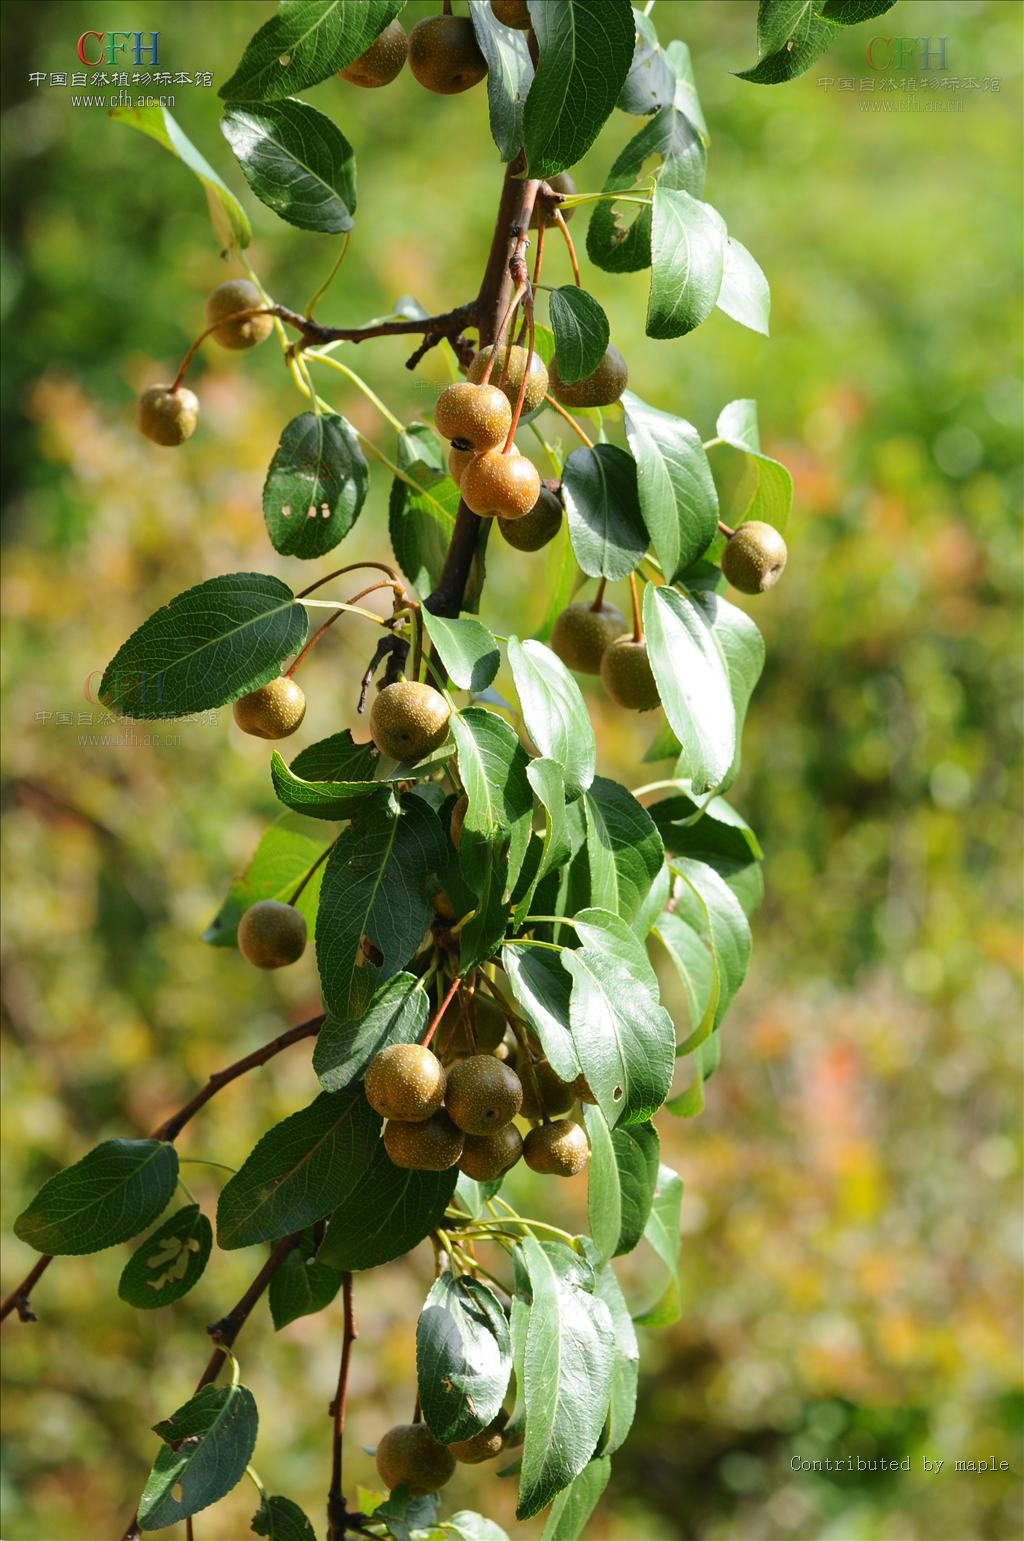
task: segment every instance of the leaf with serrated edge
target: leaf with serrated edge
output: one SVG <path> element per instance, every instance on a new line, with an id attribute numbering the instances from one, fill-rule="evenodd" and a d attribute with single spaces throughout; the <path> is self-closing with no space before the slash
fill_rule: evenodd
<path id="1" fill-rule="evenodd" d="M 740 399 L 729 403 L 719 415 L 715 434 L 726 443 L 747 455 L 754 488 L 741 512 L 734 516 L 736 524 L 751 519 L 764 521 L 784 532 L 791 508 L 793 487 L 791 474 L 781 463 L 763 453 L 760 448 L 756 400 Z"/>
<path id="2" fill-rule="evenodd" d="M 480 621 L 471 618 L 451 619 L 433 615 L 424 605 L 421 614 L 428 634 L 453 683 L 460 688 L 476 693 L 482 692 L 492 683 L 500 664 L 500 653 L 494 636 Z"/>
<path id="3" fill-rule="evenodd" d="M 507 27 L 494 16 L 489 0 L 469 0 L 469 11 L 478 45 L 488 64 L 487 83 L 489 118 L 492 137 L 504 162 L 512 161 L 521 148 L 523 107 L 533 79 L 534 70 L 524 31 Z"/>
<path id="4" fill-rule="evenodd" d="M 103 1141 L 79 1161 L 50 1178 L 14 1223 L 15 1236 L 40 1252 L 61 1255 L 81 1255 L 100 1250 L 133 1237 L 154 1221 L 172 1197 L 177 1182 L 178 1158 L 171 1143 L 151 1139 Z"/>
<path id="5" fill-rule="evenodd" d="M 725 238 L 725 225 L 717 211 L 681 189 L 671 189 L 659 183 L 653 194 L 651 247 L 652 275 L 646 326 L 647 336 L 663 339 L 681 337 L 697 327 L 714 309 L 722 284 Z"/>
<path id="6" fill-rule="evenodd" d="M 272 1541 L 316 1541 L 315 1533 L 311 1523 L 299 1506 L 289 1499 L 280 1495 L 266 1496 L 250 1524 L 250 1529 L 256 1535 L 270 1537 Z"/>
<path id="7" fill-rule="evenodd" d="M 569 1486 L 555 1498 L 540 1541 L 578 1541 L 610 1478 L 611 1466 L 609 1459 L 603 1456 L 591 1460 Z"/>
<path id="8" fill-rule="evenodd" d="M 334 548 L 351 530 L 365 500 L 368 484 L 368 468 L 352 426 L 339 414 L 303 412 L 285 427 L 269 468 L 263 491 L 263 512 L 272 544 L 279 553 L 305 559 L 319 557 Z"/>
<path id="9" fill-rule="evenodd" d="M 352 147 L 330 119 L 303 102 L 289 99 L 265 104 L 251 103 L 228 105 L 220 127 L 233 152 L 254 195 L 292 226 L 319 233 L 338 234 L 351 230 L 356 202 L 355 165 Z"/>
<path id="10" fill-rule="evenodd" d="M 602 359 L 609 343 L 610 331 L 607 316 L 598 301 L 583 288 L 573 285 L 566 285 L 552 291 L 550 295 L 550 312 L 555 341 L 559 380 L 566 384 L 574 383 L 592 374 Z"/>
<path id="11" fill-rule="evenodd" d="M 716 536 L 719 511 L 717 492 L 706 453 L 697 430 L 686 421 L 652 407 L 628 390 L 622 398 L 626 436 L 637 464 L 637 485 L 640 507 L 655 552 L 668 579 L 672 581 L 707 549 Z"/>
<path id="12" fill-rule="evenodd" d="M 567 798 L 574 801 L 593 780 L 596 766 L 596 747 L 592 725 L 580 689 L 557 655 L 541 643 L 531 640 L 521 643 L 514 635 L 508 641 L 508 658 L 519 697 L 526 729 L 541 755 L 555 761 L 564 771 Z"/>
<path id="13" fill-rule="evenodd" d="M 619 915 L 629 924 L 634 921 L 652 884 L 662 869 L 664 853 L 661 838 L 648 812 L 627 789 L 607 778 L 597 777 L 584 795 L 587 824 L 587 855 L 590 877 L 591 904 Z"/>
<path id="14" fill-rule="evenodd" d="M 218 93 L 224 99 L 263 102 L 283 98 L 329 78 L 359 57 L 402 8 L 406 0 L 283 0 L 276 15 L 262 25 L 247 45 L 238 67 Z"/>
<path id="15" fill-rule="evenodd" d="M 140 1243 L 124 1267 L 118 1285 L 118 1297 L 138 1309 L 155 1309 L 172 1303 L 188 1293 L 204 1272 L 211 1250 L 213 1237 L 210 1223 L 197 1204 L 190 1204 L 181 1209 Z"/>
<path id="16" fill-rule="evenodd" d="M 271 1280 L 268 1292 L 268 1301 L 275 1329 L 279 1331 L 293 1321 L 304 1316 L 321 1312 L 336 1296 L 342 1283 L 340 1271 L 324 1265 L 316 1257 L 306 1258 L 297 1247 L 291 1250 Z"/>
<path id="17" fill-rule="evenodd" d="M 376 990 L 364 1013 L 359 1018 L 343 1020 L 328 1015 L 318 1035 L 313 1056 L 313 1066 L 325 1091 L 338 1090 L 361 1078 L 375 1056 L 385 1048 L 395 1044 L 411 1044 L 419 1041 L 426 1026 L 429 1002 L 422 981 L 403 971 Z"/>
<path id="18" fill-rule="evenodd" d="M 142 1531 L 160 1530 L 208 1507 L 229 1492 L 243 1476 L 254 1449 L 258 1425 L 257 1409 L 251 1391 L 239 1384 L 221 1388 L 206 1386 L 172 1416 L 166 1437 L 175 1441 L 161 1447 L 146 1483 L 138 1507 L 138 1524 Z"/>
<path id="19" fill-rule="evenodd" d="M 512 1369 L 511 1346 L 506 1318 L 497 1298 L 484 1282 L 465 1276 L 457 1278 L 446 1270 L 438 1277 L 425 1300 L 416 1329 L 417 1378 L 423 1419 L 434 1438 L 445 1444 L 468 1439 L 489 1425 L 500 1411 Z"/>
<path id="20" fill-rule="evenodd" d="M 522 124 L 530 177 L 547 178 L 577 162 L 591 145 L 613 109 L 631 64 L 635 33 L 630 0 L 564 0 L 557 5 L 531 0 L 530 15 L 539 50 L 537 70 L 526 101 Z"/>
<path id="21" fill-rule="evenodd" d="M 643 617 L 649 657 L 665 713 L 682 746 L 679 767 L 685 766 L 697 795 L 719 788 L 729 772 L 737 747 L 736 714 L 725 664 L 706 612 L 691 599 L 667 585 L 648 585 L 644 594 Z"/>
<path id="22" fill-rule="evenodd" d="M 609 1124 L 644 1122 L 660 1107 L 668 1092 L 673 1073 L 675 1037 L 670 1016 L 647 991 L 637 989 L 634 976 L 615 959 L 584 947 L 561 953 L 562 963 L 573 979 L 570 1013 L 571 1028 L 580 1067 Z"/>
<path id="23" fill-rule="evenodd" d="M 504 946 L 501 961 L 507 973 L 514 997 L 539 1038 L 547 1058 L 560 1079 L 571 1082 L 581 1071 L 570 1028 L 570 1005 L 571 983 L 556 954 L 513 944 Z"/>
<path id="24" fill-rule="evenodd" d="M 642 517 L 638 493 L 637 466 L 631 455 L 615 445 L 602 444 L 578 449 L 569 456 L 563 469 L 562 493 L 572 545 L 580 568 L 590 576 L 619 580 L 634 572 L 648 546 L 648 533 Z"/>
<path id="25" fill-rule="evenodd" d="M 391 1162 L 381 1141 L 368 1171 L 349 1184 L 345 1197 L 332 1216 L 318 1255 L 321 1261 L 344 1270 L 367 1269 L 401 1256 L 425 1238 L 442 1220 L 455 1189 L 458 1174 L 455 1168 L 440 1173 L 400 1169 Z"/>

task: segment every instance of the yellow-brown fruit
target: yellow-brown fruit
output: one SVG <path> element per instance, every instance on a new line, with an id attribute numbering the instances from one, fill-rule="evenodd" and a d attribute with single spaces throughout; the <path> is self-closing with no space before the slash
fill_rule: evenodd
<path id="1" fill-rule="evenodd" d="M 549 185 L 553 191 L 569 196 L 576 193 L 577 187 L 574 179 L 570 173 L 562 171 L 547 179 Z M 538 225 L 542 210 L 536 204 L 530 222 L 530 227 L 536 229 Z M 575 212 L 575 208 L 561 209 L 563 219 L 567 222 L 572 218 Z M 545 211 L 543 221 L 545 228 L 551 228 L 555 222 Z"/>
<path id="2" fill-rule="evenodd" d="M 460 490 L 467 507 L 480 516 L 496 516 L 514 520 L 528 514 L 536 504 L 541 488 L 540 475 L 533 463 L 513 448 L 506 454 L 495 448 L 477 456 L 463 474 Z"/>
<path id="3" fill-rule="evenodd" d="M 742 523 L 727 541 L 721 560 L 722 571 L 730 584 L 740 592 L 751 595 L 764 592 L 773 587 L 781 576 L 787 561 L 787 548 L 782 536 L 774 527 L 764 522 L 755 520 Z"/>
<path id="4" fill-rule="evenodd" d="M 462 476 L 466 468 L 475 457 L 478 452 L 473 449 L 463 450 L 452 446 L 449 451 L 447 463 L 449 472 L 457 486 L 461 485 Z"/>
<path id="5" fill-rule="evenodd" d="M 288 676 L 280 676 L 264 686 L 242 697 L 233 704 L 233 714 L 236 724 L 246 733 L 263 739 L 274 740 L 286 737 L 296 731 L 303 719 L 306 707 L 305 696 L 300 686 Z"/>
<path id="6" fill-rule="evenodd" d="M 247 960 L 259 969 L 270 970 L 289 965 L 297 960 L 305 950 L 307 935 L 307 925 L 304 915 L 293 906 L 274 900 L 264 900 L 258 902 L 245 911 L 238 924 L 237 941 L 239 949 Z"/>
<path id="7" fill-rule="evenodd" d="M 477 1464 L 500 1454 L 503 1447 L 503 1431 L 508 1419 L 507 1413 L 503 1409 L 487 1427 L 468 1439 L 456 1442 L 448 1446 L 449 1451 L 458 1462 L 465 1464 Z"/>
<path id="8" fill-rule="evenodd" d="M 378 1052 L 368 1068 L 364 1083 L 365 1095 L 371 1106 L 386 1119 L 421 1122 L 427 1119 L 440 1108 L 444 1098 L 447 1074 L 440 1062 L 430 1049 L 417 1044 L 394 1044 Z"/>
<path id="9" fill-rule="evenodd" d="M 556 619 L 550 639 L 551 648 L 568 668 L 581 672 L 595 674 L 600 672 L 601 660 L 606 649 L 623 631 L 626 623 L 622 614 L 616 607 L 603 604 L 596 607 L 585 603 L 577 603 L 567 607 Z"/>
<path id="10" fill-rule="evenodd" d="M 507 1028 L 501 1040 L 492 1051 L 495 1057 L 504 1062 L 515 1064 L 518 1046 L 515 1036 L 511 1029 Z"/>
<path id="11" fill-rule="evenodd" d="M 231 279 L 217 286 L 207 298 L 205 307 L 206 325 L 217 327 L 212 333 L 213 340 L 229 350 L 244 350 L 257 345 L 268 337 L 273 328 L 273 318 L 267 314 L 231 318 L 238 313 L 264 306 L 265 302 L 258 289 L 248 279 Z"/>
<path id="12" fill-rule="evenodd" d="M 383 1484 L 390 1490 L 405 1483 L 411 1496 L 420 1496 L 436 1491 L 450 1480 L 455 1471 L 456 1460 L 447 1447 L 434 1439 L 424 1423 L 398 1425 L 386 1432 L 378 1443 L 375 1459 L 378 1473 Z"/>
<path id="13" fill-rule="evenodd" d="M 438 889 L 430 897 L 430 902 L 436 914 L 444 920 L 451 921 L 455 919 L 455 910 L 449 895 L 443 890 Z"/>
<path id="14" fill-rule="evenodd" d="M 521 551 L 536 551 L 548 543 L 559 530 L 562 520 L 562 507 L 558 497 L 547 488 L 542 486 L 537 500 L 532 509 L 524 515 L 515 519 L 499 517 L 498 524 L 500 532 L 508 544 Z"/>
<path id="15" fill-rule="evenodd" d="M 630 710 L 647 711 L 659 705 L 660 699 L 645 640 L 636 641 L 630 633 L 616 639 L 605 651 L 602 657 L 600 671 L 602 682 L 608 694 L 616 704 Z"/>
<path id="16" fill-rule="evenodd" d="M 435 426 L 444 438 L 459 441 L 459 447 L 467 446 L 478 454 L 505 443 L 512 420 L 512 409 L 504 392 L 492 385 L 481 385 L 461 380 L 449 386 L 438 396 L 434 409 Z"/>
<path id="17" fill-rule="evenodd" d="M 467 1134 L 482 1135 L 491 1133 L 504 1127 L 519 1113 L 523 1095 L 523 1087 L 515 1070 L 490 1055 L 478 1054 L 457 1062 L 450 1067 L 445 1098 L 446 1111 L 455 1124 Z"/>
<path id="18" fill-rule="evenodd" d="M 578 1124 L 569 1120 L 559 1120 L 552 1123 L 536 1127 L 529 1132 L 524 1141 L 524 1160 L 531 1170 L 542 1174 L 570 1177 L 576 1175 L 584 1169 L 589 1158 L 589 1146 L 585 1130 Z"/>
<path id="19" fill-rule="evenodd" d="M 394 1165 L 406 1169 L 436 1171 L 446 1170 L 456 1165 L 462 1155 L 464 1136 L 442 1109 L 422 1122 L 392 1121 L 386 1124 L 383 1137 L 386 1153 Z"/>
<path id="20" fill-rule="evenodd" d="M 496 19 L 505 26 L 519 30 L 528 30 L 531 24 L 527 0 L 491 0 L 491 9 Z"/>
<path id="21" fill-rule="evenodd" d="M 152 386 L 141 394 L 137 402 L 135 420 L 139 431 L 154 443 L 166 447 L 175 447 L 183 443 L 194 433 L 199 418 L 199 400 L 193 392 L 182 386 L 175 389 L 169 384 Z"/>
<path id="22" fill-rule="evenodd" d="M 532 1119 L 541 1118 L 544 1113 L 551 1116 L 567 1113 L 574 1105 L 576 1097 L 572 1084 L 562 1081 L 548 1062 L 543 1060 L 533 1062 L 532 1068 L 524 1064 L 520 1068 L 520 1075 L 523 1087 L 522 1116 Z"/>
<path id="23" fill-rule="evenodd" d="M 480 1182 L 494 1181 L 503 1176 L 521 1158 L 523 1145 L 522 1138 L 514 1123 L 510 1123 L 493 1134 L 479 1136 L 467 1135 L 458 1168 L 466 1175 Z"/>
<path id="24" fill-rule="evenodd" d="M 408 39 L 402 24 L 396 18 L 377 37 L 367 50 L 354 61 L 338 72 L 342 79 L 365 88 L 377 88 L 385 86 L 396 78 L 405 64 L 408 51 Z"/>
<path id="25" fill-rule="evenodd" d="M 550 393 L 560 404 L 571 407 L 600 407 L 610 405 L 620 398 L 628 382 L 628 370 L 624 357 L 614 345 L 609 344 L 604 356 L 592 374 L 580 380 L 569 383 L 562 382 L 558 377 L 557 356 L 552 360 L 549 370 Z"/>
<path id="26" fill-rule="evenodd" d="M 369 725 L 372 739 L 381 753 L 399 761 L 418 760 L 439 747 L 448 735 L 450 709 L 443 696 L 431 686 L 420 682 L 405 680 L 388 685 L 377 694 L 371 709 Z"/>
<path id="27" fill-rule="evenodd" d="M 448 95 L 461 93 L 483 80 L 487 73 L 487 63 L 477 43 L 472 23 L 468 17 L 441 15 L 420 20 L 411 30 L 408 40 L 409 68 L 419 83 L 434 93 Z"/>
<path id="28" fill-rule="evenodd" d="M 453 806 L 450 818 L 450 836 L 452 843 L 456 850 L 460 849 L 461 838 L 465 817 L 468 810 L 468 797 L 464 792 Z"/>
<path id="29" fill-rule="evenodd" d="M 501 347 L 491 374 L 490 383 L 497 385 L 508 358 L 508 365 L 501 387 L 514 410 L 517 402 L 529 354 L 526 348 L 505 343 Z M 531 359 L 522 411 L 524 415 L 533 412 L 543 401 L 548 390 L 549 382 L 547 367 L 538 354 L 534 353 Z M 485 371 L 493 350 L 492 346 L 486 346 L 476 353 L 467 372 L 468 381 L 479 383 Z"/>

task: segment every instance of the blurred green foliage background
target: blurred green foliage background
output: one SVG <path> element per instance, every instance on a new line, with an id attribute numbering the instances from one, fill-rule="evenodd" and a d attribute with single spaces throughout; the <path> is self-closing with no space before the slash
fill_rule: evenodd
<path id="1" fill-rule="evenodd" d="M 904 0 L 890 16 L 844 33 L 837 50 L 794 84 L 765 90 L 733 77 L 754 59 L 754 5 L 746 0 L 657 0 L 659 31 L 688 41 L 712 137 L 707 194 L 770 277 L 774 337 L 758 338 L 717 313 L 691 337 L 668 345 L 643 336 L 647 278 L 585 270 L 642 397 L 692 420 L 708 438 L 726 400 L 756 396 L 766 448 L 793 468 L 797 488 L 786 581 L 755 607 L 769 656 L 747 727 L 744 779 L 734 793 L 765 845 L 767 886 L 750 978 L 725 1027 L 723 1064 L 694 1123 L 661 1122 L 665 1156 L 684 1176 L 684 1316 L 671 1330 L 644 1333 L 639 1419 L 588 1534 L 596 1541 L 998 1541 L 1021 1534 L 1018 1085 L 1020 884 L 1020 5 Z M 256 0 L 8 1 L 3 11 L 5 602 L 4 1287 L 32 1261 L 9 1234 L 12 1219 L 41 1181 L 102 1137 L 148 1129 L 214 1069 L 317 1007 L 313 959 L 271 978 L 197 939 L 274 809 L 265 750 L 229 722 L 97 726 L 86 681 L 156 604 L 204 577 L 249 567 L 308 582 L 307 569 L 270 551 L 260 512 L 261 479 L 281 427 L 300 407 L 272 342 L 250 358 L 203 349 L 194 369 L 204 420 L 189 447 L 173 457 L 136 437 L 130 419 L 137 389 L 170 374 L 201 323 L 204 293 L 224 276 L 198 185 L 169 155 L 28 73 L 70 69 L 84 28 L 159 29 L 165 68 L 214 71 L 214 89 L 178 87 L 175 116 L 251 208 L 256 268 L 277 297 L 299 308 L 334 261 L 333 241 L 292 231 L 251 198 L 218 132 L 216 90 L 271 7 Z M 143 1317 L 115 1299 L 123 1249 L 55 1264 L 35 1297 L 40 1323 L 6 1330 L 6 1541 L 87 1541 L 121 1532 L 154 1450 L 149 1424 L 184 1400 L 206 1356 L 205 1326 L 235 1299 L 255 1269 L 253 1252 L 223 1254 L 181 1305 Z M 481 89 L 451 100 L 426 95 L 407 73 L 381 94 L 329 82 L 308 93 L 355 144 L 360 178 L 359 223 L 322 317 L 356 324 L 411 292 L 432 311 L 475 293 L 500 179 Z M 266 1483 L 321 1516 L 339 1325 L 337 1308 L 274 1335 L 263 1308 L 238 1345 L 262 1418 L 256 1463 Z M 412 1404 L 410 1328 L 430 1267 L 420 1255 L 358 1279 L 349 1477 L 373 1483 L 369 1444 Z M 237 1163 L 265 1127 L 314 1095 L 308 1055 L 299 1049 L 225 1092 L 181 1139 L 182 1154 Z M 963 90 L 941 110 L 866 110 L 864 45 L 874 33 L 946 39 L 952 74 L 998 86 Z M 308 663 L 305 743 L 349 723 L 370 643 L 356 622 L 340 624 Z M 404 419 L 425 414 L 446 372 L 440 351 L 407 374 L 408 343 L 386 339 L 343 354 Z M 498 632 L 537 624 L 544 562 L 493 542 L 483 616 Z M 650 725 L 612 711 L 591 690 L 604 770 L 639 784 Z M 463 1467 L 448 1495 L 493 1514 L 515 1535 L 512 1483 Z M 345 558 L 385 554 L 388 477 L 379 470 Z M 581 190 L 595 190 L 637 122 L 616 114 L 576 174 Z M 557 1190 L 517 1173 L 510 1191 L 572 1222 L 584 1203 L 583 1180 Z M 241 1490 L 195 1522 L 201 1541 L 247 1534 L 252 1492 Z M 325 376 L 324 394 L 390 452 L 392 435 L 363 398 Z M 910 1472 L 800 1471 L 824 1457 L 910 1459 Z M 636 1299 L 651 1287 L 652 1256 L 638 1254 L 624 1271 Z M 194 1164 L 187 1179 L 210 1208 L 223 1173 Z M 1010 1473 L 956 1474 L 955 1459 L 1009 1460 Z M 552 240 L 546 278 L 567 281 L 565 252 Z M 722 461 L 725 518 L 735 493 Z"/>

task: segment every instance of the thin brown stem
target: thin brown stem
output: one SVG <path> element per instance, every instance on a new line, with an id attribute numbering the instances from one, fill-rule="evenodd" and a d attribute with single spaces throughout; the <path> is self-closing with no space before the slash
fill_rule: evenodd
<path id="1" fill-rule="evenodd" d="M 554 222 L 560 230 L 567 246 L 575 283 L 577 286 L 581 286 L 581 277 L 579 265 L 572 237 L 568 231 L 566 221 L 560 210 L 555 209 L 553 213 Z"/>
<path id="2" fill-rule="evenodd" d="M 586 447 L 593 449 L 594 443 L 576 420 L 549 392 L 545 396 L 545 404 L 557 413 L 570 425 Z"/>
<path id="3" fill-rule="evenodd" d="M 629 578 L 633 618 L 633 641 L 639 644 L 643 639 L 643 630 L 638 586 L 635 573 L 630 573 Z"/>
<path id="4" fill-rule="evenodd" d="M 325 326 L 280 305 L 269 307 L 269 313 L 300 332 L 302 340 L 298 347 L 305 347 L 339 341 L 359 343 L 379 336 L 424 334 L 439 341 L 444 337 L 457 337 L 464 328 L 477 320 L 478 301 L 474 301 L 456 307 L 449 311 L 428 317 L 379 322 L 365 327 L 346 328 Z"/>
<path id="5" fill-rule="evenodd" d="M 387 564 L 374 561 L 362 561 L 348 564 L 318 579 L 296 594 L 296 599 L 302 599 L 327 583 L 349 572 L 365 569 L 374 569 L 385 573 L 391 580 L 396 589 L 404 597 L 405 591 L 398 574 L 396 570 Z"/>
<path id="6" fill-rule="evenodd" d="M 38 1320 L 30 1307 L 30 1298 L 33 1288 L 53 1260 L 53 1255 L 47 1254 L 41 1256 L 23 1280 L 5 1298 L 0 1309 L 0 1322 L 4 1319 L 15 1310 L 20 1321 L 27 1323 Z"/>
<path id="7" fill-rule="evenodd" d="M 297 655 L 285 673 L 285 678 L 293 678 L 296 671 L 308 655 L 312 649 L 320 640 L 324 634 L 346 611 L 339 608 L 317 630 Z"/>
<path id="8" fill-rule="evenodd" d="M 329 856 L 337 842 L 337 839 L 329 844 L 307 871 L 287 902 L 293 907 L 312 878 Z"/>
<path id="9" fill-rule="evenodd" d="M 327 1502 L 328 1541 L 343 1541 L 346 1529 L 347 1506 L 342 1487 L 343 1449 L 349 1371 L 352 1346 L 358 1335 L 355 1323 L 353 1304 L 353 1281 L 351 1272 L 344 1272 L 342 1276 L 343 1330 L 341 1355 L 336 1393 L 329 1410 L 332 1421 L 332 1470 Z"/>
<path id="10" fill-rule="evenodd" d="M 495 361 L 498 356 L 509 322 L 526 290 L 526 286 L 523 284 L 516 287 L 498 327 L 490 355 L 480 380 L 480 384 L 487 384 L 490 380 Z"/>
<path id="11" fill-rule="evenodd" d="M 596 611 L 600 609 L 602 604 L 607 584 L 607 579 L 602 577 L 599 582 L 591 608 Z"/>
<path id="12" fill-rule="evenodd" d="M 438 1027 L 443 1019 L 448 1007 L 458 988 L 461 981 L 458 975 L 456 975 L 429 1025 L 422 1042 L 422 1047 L 428 1047 Z"/>
<path id="13" fill-rule="evenodd" d="M 719 532 L 726 536 L 727 539 L 731 539 L 735 535 L 735 530 L 719 519 L 718 524 L 718 528 Z"/>
<path id="14" fill-rule="evenodd" d="M 206 328 L 195 340 L 185 354 L 171 387 L 171 391 L 177 391 L 181 386 L 192 360 L 203 342 L 222 326 L 236 321 L 248 319 L 260 315 L 273 315 L 277 313 L 274 307 L 260 306 L 240 310 L 220 319 L 212 325 Z"/>

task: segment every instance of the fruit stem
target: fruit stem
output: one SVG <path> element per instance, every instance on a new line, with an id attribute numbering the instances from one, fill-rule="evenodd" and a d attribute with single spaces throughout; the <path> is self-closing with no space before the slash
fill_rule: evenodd
<path id="1" fill-rule="evenodd" d="M 594 443 L 571 414 L 548 393 L 544 399 L 546 405 L 567 421 L 587 448 L 594 449 Z"/>
<path id="2" fill-rule="evenodd" d="M 581 287 L 581 277 L 579 265 L 572 237 L 568 231 L 566 222 L 560 210 L 556 208 L 553 212 L 554 221 L 560 230 L 566 243 L 576 286 Z"/>
<path id="3" fill-rule="evenodd" d="M 327 583 L 349 572 L 364 569 L 373 569 L 385 573 L 403 600 L 406 596 L 404 588 L 395 569 L 389 565 L 375 561 L 363 561 L 348 564 L 318 579 L 297 594 L 295 599 L 302 599 Z"/>
<path id="4" fill-rule="evenodd" d="M 735 535 L 736 531 L 719 519 L 718 524 L 718 528 L 719 532 L 726 536 L 727 539 L 731 539 Z"/>
<path id="5" fill-rule="evenodd" d="M 448 1007 L 460 984 L 460 978 L 457 974 L 453 979 L 449 988 L 428 1027 L 425 1035 L 421 1042 L 424 1048 L 429 1047 L 431 1041 L 446 1012 Z"/>
<path id="6" fill-rule="evenodd" d="M 512 445 L 522 411 L 530 372 L 535 353 L 535 332 L 533 296 L 527 291 L 523 302 L 525 314 L 529 329 L 529 343 L 517 399 L 504 447 L 503 453 L 508 453 Z"/>
<path id="7" fill-rule="evenodd" d="M 345 376 L 366 398 L 399 434 L 404 430 L 404 425 L 390 410 L 365 381 L 354 371 L 334 357 L 311 349 L 303 354 L 303 360 L 322 362 Z"/>
<path id="8" fill-rule="evenodd" d="M 526 283 L 517 285 L 509 302 L 496 333 L 491 352 L 479 383 L 483 385 L 489 383 L 494 363 L 503 340 L 510 319 L 523 296 L 526 291 Z"/>
<path id="9" fill-rule="evenodd" d="M 346 1530 L 347 1506 L 342 1489 L 343 1441 L 349 1373 L 352 1346 L 358 1335 L 354 1317 L 352 1272 L 342 1272 L 343 1316 L 343 1333 L 337 1390 L 329 1409 L 332 1420 L 332 1475 L 327 1500 L 328 1541 L 342 1541 Z"/>
<path id="10" fill-rule="evenodd" d="M 607 578 L 602 577 L 599 582 L 591 608 L 593 611 L 597 611 L 601 608 L 607 584 Z"/>
<path id="11" fill-rule="evenodd" d="M 305 313 L 307 320 L 311 320 L 314 308 L 333 281 L 346 255 L 350 239 L 350 231 L 343 232 L 338 254 L 329 274 L 307 303 Z"/>
<path id="12" fill-rule="evenodd" d="M 201 333 L 192 344 L 186 353 L 179 368 L 171 387 L 171 391 L 175 392 L 180 388 L 191 362 L 203 341 L 225 324 L 239 320 L 251 318 L 258 315 L 275 314 L 274 307 L 260 306 L 238 311 L 220 319 Z"/>
<path id="13" fill-rule="evenodd" d="M 284 675 L 285 678 L 293 678 L 296 670 L 311 650 L 321 638 L 326 631 L 346 612 L 339 608 L 317 630 L 298 654 Z"/>
<path id="14" fill-rule="evenodd" d="M 638 586 L 635 573 L 630 573 L 629 578 L 634 627 L 633 632 L 633 643 L 641 643 L 644 637 Z"/>
<path id="15" fill-rule="evenodd" d="M 318 869 L 327 859 L 337 842 L 336 838 L 324 850 L 306 872 L 288 901 L 289 905 L 294 907 L 305 888 Z"/>

